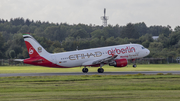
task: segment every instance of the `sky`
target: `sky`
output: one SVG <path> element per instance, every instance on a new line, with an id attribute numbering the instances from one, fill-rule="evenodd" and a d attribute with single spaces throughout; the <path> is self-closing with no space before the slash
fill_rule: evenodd
<path id="1" fill-rule="evenodd" d="M 0 0 L 0 19 L 9 20 L 13 18 L 23 17 L 24 19 L 28 19 L 36 21 L 38 20 L 47 22 L 59 23 L 78 24 L 80 23 L 90 25 L 88 24 L 102 25 L 102 21 L 100 17 L 104 15 L 104 8 L 106 8 L 106 16 L 108 16 L 108 24 L 115 26 L 117 24 L 121 26 L 125 26 L 129 23 L 135 23 L 144 22 L 149 28 L 149 26 L 160 25 L 165 26 L 169 25 L 173 28 L 172 29 L 176 27 L 176 26 L 180 26 L 180 0 Z"/>

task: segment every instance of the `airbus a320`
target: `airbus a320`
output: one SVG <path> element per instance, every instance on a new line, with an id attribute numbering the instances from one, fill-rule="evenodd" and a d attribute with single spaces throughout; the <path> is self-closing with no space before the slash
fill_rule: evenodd
<path id="1" fill-rule="evenodd" d="M 127 66 L 128 62 L 128 60 L 133 60 L 147 56 L 150 52 L 148 49 L 139 44 L 129 44 L 119 45 L 104 47 L 97 48 L 87 49 L 82 50 L 65 52 L 57 53 L 50 53 L 45 50 L 30 34 L 23 34 L 23 37 L 29 54 L 30 58 L 25 59 L 21 60 L 26 64 L 34 65 L 38 66 L 42 66 L 60 68 L 67 68 L 83 66 L 84 67 L 82 70 L 83 73 L 87 73 L 88 71 L 88 66 L 95 67 L 101 67 L 97 69 L 98 73 L 103 73 L 104 71 L 104 69 L 102 67 L 107 64 L 110 66 L 119 67 L 123 67 Z M 136 65 L 134 62 L 133 67 L 136 67 Z"/>

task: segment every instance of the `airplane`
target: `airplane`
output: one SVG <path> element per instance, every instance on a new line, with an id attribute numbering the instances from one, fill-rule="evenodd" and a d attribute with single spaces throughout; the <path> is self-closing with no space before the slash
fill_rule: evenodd
<path id="1" fill-rule="evenodd" d="M 88 66 L 95 67 L 101 67 L 97 69 L 98 73 L 103 73 L 104 71 L 104 69 L 102 68 L 104 65 L 109 64 L 109 66 L 119 67 L 119 68 L 127 66 L 128 62 L 128 60 L 131 60 L 135 61 L 135 59 L 141 58 L 147 56 L 150 52 L 148 49 L 139 44 L 129 44 L 119 45 L 104 47 L 88 49 L 72 51 L 67 52 L 55 53 L 50 53 L 45 50 L 29 33 L 27 34 L 23 34 L 23 37 L 29 54 L 30 58 L 24 59 L 20 61 L 22 61 L 26 64 L 34 65 L 39 66 L 51 67 L 58 68 L 64 68 L 79 67 L 83 66 L 84 67 L 82 70 L 83 73 L 87 73 L 88 71 Z M 134 61 L 133 66 L 134 67 L 136 67 L 136 63 Z"/>

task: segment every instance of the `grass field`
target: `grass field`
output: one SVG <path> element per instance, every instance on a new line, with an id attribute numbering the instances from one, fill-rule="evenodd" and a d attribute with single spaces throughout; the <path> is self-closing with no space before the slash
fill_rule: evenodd
<path id="1" fill-rule="evenodd" d="M 1 75 L 3 73 L 39 73 L 60 72 L 82 72 L 82 68 L 84 67 L 79 68 L 81 67 L 69 68 L 51 68 L 47 67 L 33 66 L 0 66 L 0 71 Z M 150 64 L 142 65 L 138 64 L 136 68 L 133 68 L 132 65 L 128 65 L 128 67 L 118 68 L 112 66 L 108 66 L 108 65 L 103 66 L 105 72 L 123 71 L 180 71 L 180 64 Z M 89 72 L 97 72 L 97 67 L 90 67 L 89 70 Z"/>
<path id="2" fill-rule="evenodd" d="M 138 74 L 134 75 L 94 75 L 72 76 L 43 76 L 21 77 L 0 77 L 0 101 L 61 101 L 59 100 L 66 101 L 179 101 L 180 97 L 180 75 L 147 75 Z"/>
<path id="3" fill-rule="evenodd" d="M 15 77 L 0 77 L 0 101 L 180 101 L 180 75 L 165 74 L 149 75 L 139 74 L 131 75 L 93 75 L 71 76 L 27 76 L 23 77 L 19 76 Z M 31 73 L 54 72 L 81 72 L 82 68 L 76 67 L 78 68 L 70 68 L 66 69 L 62 68 L 53 68 L 30 66 L 0 66 L 0 73 Z M 140 65 L 139 64 L 137 68 L 133 68 L 130 64 L 128 67 L 120 68 L 108 67 L 110 66 L 104 66 L 105 72 L 112 71 L 180 71 L 180 64 L 165 64 L 157 65 L 151 64 L 149 65 Z M 89 68 L 89 72 L 96 72 L 98 68 Z"/>

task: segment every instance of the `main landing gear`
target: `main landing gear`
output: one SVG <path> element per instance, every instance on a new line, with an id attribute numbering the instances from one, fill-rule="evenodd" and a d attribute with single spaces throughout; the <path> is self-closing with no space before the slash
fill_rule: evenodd
<path id="1" fill-rule="evenodd" d="M 86 65 L 82 70 L 83 73 L 87 73 L 88 72 L 88 68 L 86 68 Z"/>
<path id="2" fill-rule="evenodd" d="M 98 73 L 103 73 L 104 71 L 104 69 L 102 68 L 98 68 Z"/>
<path id="3" fill-rule="evenodd" d="M 103 73 L 104 71 L 105 70 L 101 67 L 105 64 L 100 64 L 100 69 L 99 67 L 97 71 L 99 72 L 97 73 Z M 83 73 L 87 73 L 88 71 L 88 67 L 87 69 L 85 65 L 84 68 L 82 70 Z"/>
<path id="4" fill-rule="evenodd" d="M 104 71 L 105 70 L 101 67 L 105 64 L 100 64 L 100 69 L 99 67 L 97 71 L 99 72 L 97 73 L 103 73 Z"/>

